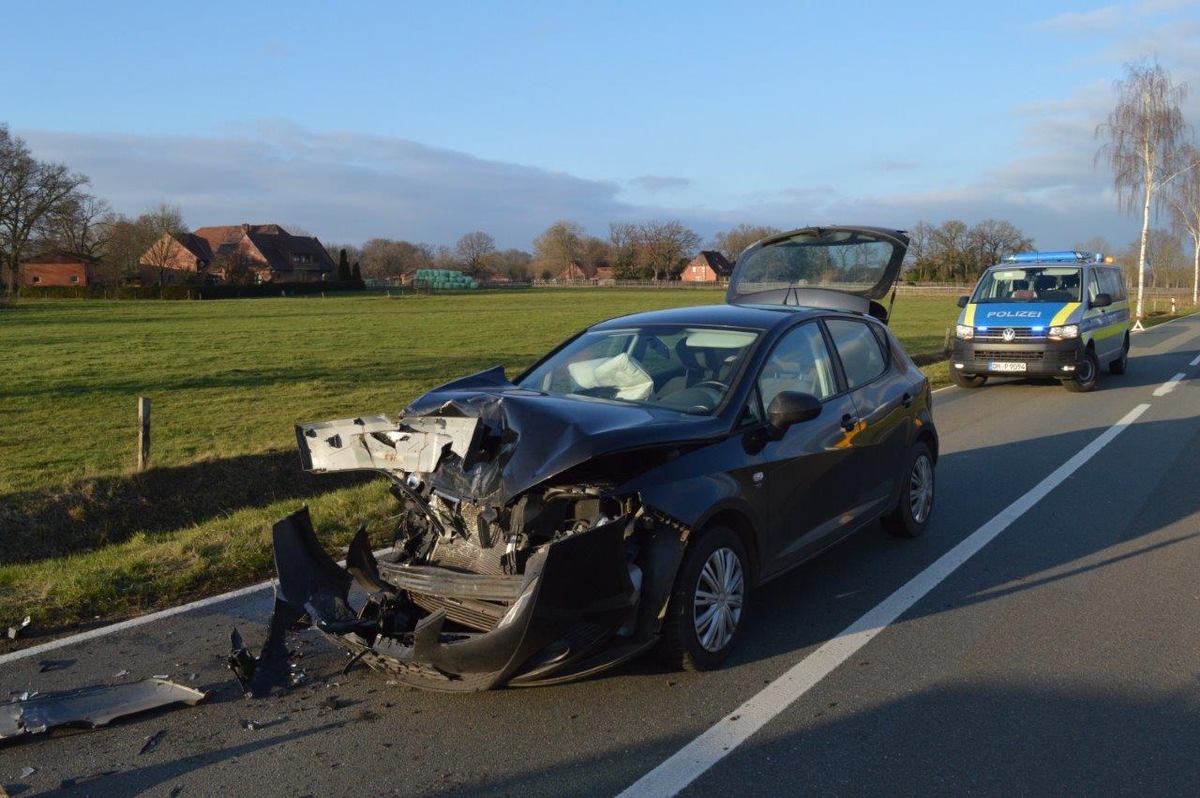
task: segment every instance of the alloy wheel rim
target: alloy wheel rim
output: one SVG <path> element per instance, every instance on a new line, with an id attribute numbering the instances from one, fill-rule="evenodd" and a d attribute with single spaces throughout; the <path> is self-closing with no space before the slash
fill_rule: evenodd
<path id="1" fill-rule="evenodd" d="M 922 523 L 926 520 L 931 510 L 933 499 L 933 470 L 928 457 L 922 455 L 917 458 L 910 473 L 909 496 L 911 516 L 915 522 Z"/>
<path id="2" fill-rule="evenodd" d="M 740 557 L 730 548 L 720 548 L 710 554 L 698 577 L 694 598 L 694 626 L 697 639 L 702 647 L 709 652 L 717 652 L 729 645 L 737 629 L 743 606 L 745 590 L 744 574 Z"/>

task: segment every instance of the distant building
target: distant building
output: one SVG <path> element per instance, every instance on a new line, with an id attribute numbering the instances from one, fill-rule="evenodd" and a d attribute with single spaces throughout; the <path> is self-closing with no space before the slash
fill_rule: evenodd
<path id="1" fill-rule="evenodd" d="M 24 286 L 76 286 L 85 287 L 95 283 L 95 264 L 99 261 L 93 257 L 60 251 L 53 251 L 40 255 L 25 262 L 22 269 Z"/>
<path id="2" fill-rule="evenodd" d="M 238 282 L 318 282 L 329 279 L 336 274 L 336 264 L 317 238 L 309 236 L 293 236 L 277 224 L 202 227 L 182 236 L 164 236 L 141 256 L 139 263 L 142 284 L 159 283 L 160 272 L 164 283 L 177 283 L 193 281 Z"/>
<path id="3" fill-rule="evenodd" d="M 614 281 L 613 274 L 613 267 L 605 263 L 592 264 L 573 259 L 564 270 L 555 276 L 555 280 L 567 282 L 591 282 L 597 284 L 610 284 Z"/>
<path id="4" fill-rule="evenodd" d="M 686 265 L 680 275 L 681 281 L 690 282 L 716 282 L 728 280 L 732 273 L 733 265 L 718 251 L 701 251 Z"/>

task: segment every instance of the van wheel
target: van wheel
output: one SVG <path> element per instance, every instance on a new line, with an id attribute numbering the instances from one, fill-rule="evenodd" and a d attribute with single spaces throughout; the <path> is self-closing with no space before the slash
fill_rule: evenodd
<path id="1" fill-rule="evenodd" d="M 911 448 L 905 461 L 905 469 L 902 474 L 900 495 L 896 507 L 881 519 L 884 526 L 892 534 L 903 537 L 916 537 L 923 534 L 933 508 L 935 480 L 932 454 L 927 444 L 918 440 Z"/>
<path id="2" fill-rule="evenodd" d="M 1114 360 L 1109 363 L 1109 372 L 1114 375 L 1121 375 L 1125 374 L 1127 370 L 1128 358 L 1130 347 L 1130 341 L 1128 333 L 1125 336 L 1122 351 L 1120 357 Z"/>
<path id="3" fill-rule="evenodd" d="M 1074 376 L 1063 381 L 1064 387 L 1073 392 L 1089 392 L 1095 387 L 1098 379 L 1099 363 L 1093 349 L 1089 348 L 1084 351 L 1084 357 L 1077 366 Z"/>
<path id="4" fill-rule="evenodd" d="M 964 374 L 951 364 L 949 369 L 951 382 L 960 387 L 970 389 L 981 387 L 987 380 L 987 375 L 972 375 Z"/>
<path id="5" fill-rule="evenodd" d="M 729 528 L 717 526 L 707 530 L 689 545 L 678 573 L 664 620 L 657 654 L 666 665 L 685 670 L 709 670 L 717 667 L 727 658 L 740 634 L 744 622 L 749 573 L 745 549 L 738 535 Z"/>

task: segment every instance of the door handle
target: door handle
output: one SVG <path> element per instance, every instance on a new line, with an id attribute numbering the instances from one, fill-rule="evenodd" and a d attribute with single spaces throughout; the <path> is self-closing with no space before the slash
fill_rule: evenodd
<path id="1" fill-rule="evenodd" d="M 851 414 L 848 413 L 843 415 L 841 421 L 841 425 L 844 430 L 848 432 L 853 431 L 857 425 L 858 419 Z"/>
<path id="2" fill-rule="evenodd" d="M 901 402 L 904 408 L 910 408 L 914 401 L 912 396 L 908 393 L 904 393 L 902 397 Z"/>

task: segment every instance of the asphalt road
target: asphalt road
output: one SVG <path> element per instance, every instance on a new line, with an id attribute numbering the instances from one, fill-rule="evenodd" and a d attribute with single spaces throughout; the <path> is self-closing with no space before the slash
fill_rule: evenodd
<path id="1" fill-rule="evenodd" d="M 1129 375 L 1103 378 L 1097 391 L 1077 396 L 1051 384 L 999 380 L 977 391 L 939 391 L 934 408 L 942 444 L 935 515 L 923 538 L 893 540 L 876 525 L 754 594 L 753 619 L 732 661 L 721 671 L 699 674 L 664 672 L 647 659 L 576 685 L 442 696 L 402 689 L 360 666 L 343 675 L 344 656 L 313 632 L 291 637 L 307 681 L 270 699 L 245 700 L 224 665 L 231 626 L 258 643 L 270 611 L 271 593 L 262 591 L 80 643 L 0 663 L 0 697 L 29 690 L 49 691 L 163 675 L 210 693 L 202 704 L 127 718 L 102 729 L 27 737 L 0 745 L 0 782 L 10 795 L 33 795 L 71 783 L 78 794 L 212 795 L 394 794 L 651 795 L 674 777 L 685 795 L 908 794 L 1197 794 L 1200 768 L 1200 364 L 1200 316 L 1136 335 Z M 894 623 L 873 626 L 861 648 L 844 631 L 981 529 L 990 540 L 937 583 L 926 579 Z M 675 766 L 673 756 L 700 736 L 741 724 L 744 742 L 727 751 L 718 743 L 702 766 Z M 842 645 L 844 658 L 804 690 L 775 699 L 804 670 Z M 747 700 L 759 710 L 738 714 Z"/>

